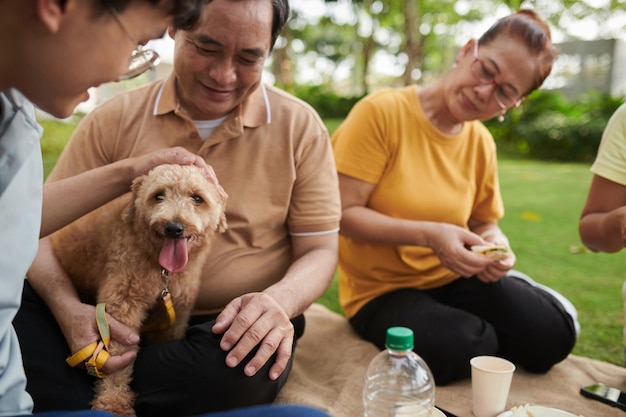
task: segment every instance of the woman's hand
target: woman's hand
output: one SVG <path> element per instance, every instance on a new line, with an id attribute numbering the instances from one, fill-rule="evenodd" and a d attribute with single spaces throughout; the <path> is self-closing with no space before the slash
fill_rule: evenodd
<path id="1" fill-rule="evenodd" d="M 460 275 L 466 277 L 471 277 L 485 270 L 494 261 L 484 256 L 472 252 L 467 248 L 475 245 L 481 245 L 488 244 L 481 237 L 470 231 L 458 226 L 449 224 L 439 223 L 434 233 L 430 233 L 428 244 L 439 258 L 443 266 Z"/>
<path id="2" fill-rule="evenodd" d="M 508 257 L 502 260 L 494 260 L 482 271 L 475 275 L 483 282 L 487 283 L 492 282 L 496 282 L 507 274 L 513 267 L 516 261 L 516 257 L 512 250 L 508 247 Z"/>

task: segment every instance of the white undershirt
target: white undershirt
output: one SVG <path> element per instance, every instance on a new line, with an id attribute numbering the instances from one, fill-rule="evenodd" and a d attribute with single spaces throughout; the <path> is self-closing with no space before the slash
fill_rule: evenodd
<path id="1" fill-rule="evenodd" d="M 227 116 L 225 116 L 218 119 L 210 120 L 194 120 L 193 122 L 197 128 L 201 137 L 204 142 L 208 139 L 218 126 L 219 127 L 227 117 Z"/>

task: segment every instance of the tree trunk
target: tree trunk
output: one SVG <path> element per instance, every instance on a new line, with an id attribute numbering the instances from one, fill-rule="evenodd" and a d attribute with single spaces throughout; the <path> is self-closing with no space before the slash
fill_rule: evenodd
<path id="1" fill-rule="evenodd" d="M 406 34 L 406 39 L 404 51 L 407 56 L 407 63 L 402 78 L 405 86 L 413 84 L 415 80 L 412 77 L 413 70 L 421 68 L 421 51 L 422 47 L 421 38 L 418 29 L 420 24 L 419 13 L 419 0 L 404 0 L 404 10 Z"/>

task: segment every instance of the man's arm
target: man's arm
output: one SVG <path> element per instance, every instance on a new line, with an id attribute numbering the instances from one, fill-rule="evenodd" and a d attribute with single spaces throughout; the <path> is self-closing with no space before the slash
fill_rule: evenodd
<path id="1" fill-rule="evenodd" d="M 261 345 L 255 356 L 247 365 L 244 372 L 251 377 L 277 352 L 277 358 L 270 370 L 270 378 L 276 380 L 286 368 L 288 361 L 292 354 L 291 350 L 294 334 L 293 324 L 288 320 L 302 313 L 323 294 L 332 280 L 336 269 L 338 254 L 338 237 L 336 233 L 302 237 L 292 236 L 294 260 L 283 279 L 259 293 L 246 294 L 235 299 L 227 305 L 218 317 L 212 331 L 224 334 L 220 345 L 223 350 L 229 351 L 226 360 L 227 366 L 236 367 L 255 346 Z"/>

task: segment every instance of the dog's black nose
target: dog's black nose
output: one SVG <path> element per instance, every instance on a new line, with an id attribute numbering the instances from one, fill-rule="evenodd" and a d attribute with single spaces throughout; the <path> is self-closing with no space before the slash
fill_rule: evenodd
<path id="1" fill-rule="evenodd" d="M 165 234 L 167 237 L 178 238 L 182 237 L 184 232 L 184 228 L 182 224 L 178 222 L 168 222 L 165 226 Z"/>

